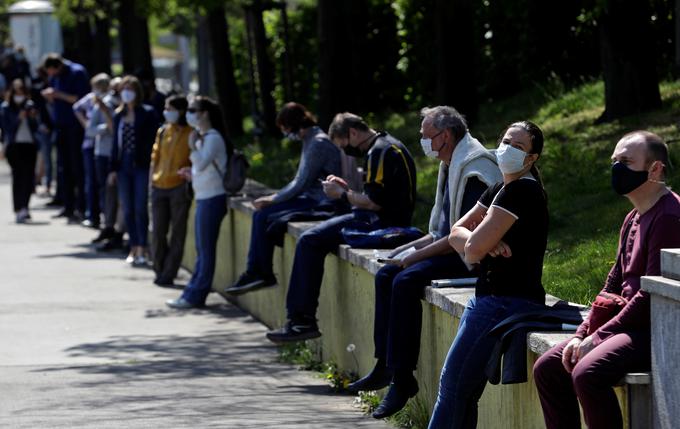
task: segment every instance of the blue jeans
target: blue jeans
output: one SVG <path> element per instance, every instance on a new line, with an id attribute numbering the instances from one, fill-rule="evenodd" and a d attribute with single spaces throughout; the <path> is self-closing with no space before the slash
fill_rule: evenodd
<path id="1" fill-rule="evenodd" d="M 101 207 L 99 201 L 96 168 L 95 164 L 94 147 L 82 148 L 83 165 L 84 175 L 85 209 L 85 218 L 98 225 L 100 220 L 99 217 Z"/>
<path id="2" fill-rule="evenodd" d="M 361 210 L 355 210 L 354 212 L 332 218 L 303 233 L 297 242 L 296 249 L 287 296 L 287 311 L 289 319 L 294 320 L 315 318 L 324 270 L 324 261 L 327 254 L 335 249 L 344 242 L 341 230 L 346 227 L 358 227 L 366 229 L 377 229 L 381 228 L 378 216 L 373 212 Z"/>
<path id="3" fill-rule="evenodd" d="M 227 212 L 226 203 L 227 198 L 224 194 L 212 198 L 196 200 L 195 223 L 195 244 L 197 256 L 193 274 L 190 281 L 184 290 L 182 297 L 195 306 L 202 306 L 211 290 L 214 274 L 216 259 L 216 250 L 220 227 L 222 221 Z"/>
<path id="4" fill-rule="evenodd" d="M 42 153 L 45 169 L 44 183 L 43 184 L 48 190 L 50 189 L 53 176 L 53 170 L 52 149 L 53 145 L 52 138 L 52 133 L 36 132 L 35 136 L 38 141 L 41 155 Z"/>
<path id="5" fill-rule="evenodd" d="M 487 336 L 488 332 L 501 321 L 515 313 L 529 310 L 538 304 L 522 298 L 495 296 L 485 296 L 470 298 L 460 322 L 458 332 L 448 353 L 441 374 L 438 396 L 428 428 L 432 429 L 475 428 L 477 423 L 477 405 L 487 383 L 485 368 L 497 339 Z"/>
<path id="6" fill-rule="evenodd" d="M 134 165 L 134 154 L 130 153 L 124 153 L 121 162 L 121 167 L 117 174 L 120 201 L 123 207 L 124 216 L 130 240 L 129 241 L 130 246 L 139 246 L 146 247 L 148 240 L 148 225 L 149 221 L 148 208 L 149 172 L 149 167 L 138 167 Z"/>
<path id="7" fill-rule="evenodd" d="M 274 244 L 271 239 L 267 237 L 266 231 L 269 224 L 268 219 L 273 215 L 293 210 L 303 210 L 310 209 L 319 203 L 313 199 L 305 197 L 297 197 L 290 200 L 273 204 L 256 211 L 253 215 L 250 244 L 247 265 L 247 272 L 265 277 L 266 276 L 272 275 L 272 263 L 274 248 Z"/>

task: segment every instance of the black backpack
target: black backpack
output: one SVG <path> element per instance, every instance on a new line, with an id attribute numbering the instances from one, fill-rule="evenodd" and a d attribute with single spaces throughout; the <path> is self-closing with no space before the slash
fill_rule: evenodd
<path id="1" fill-rule="evenodd" d="M 222 174 L 223 186 L 228 195 L 235 195 L 243 188 L 246 180 L 249 164 L 245 155 L 241 151 L 235 150 L 228 157 L 226 174 Z"/>

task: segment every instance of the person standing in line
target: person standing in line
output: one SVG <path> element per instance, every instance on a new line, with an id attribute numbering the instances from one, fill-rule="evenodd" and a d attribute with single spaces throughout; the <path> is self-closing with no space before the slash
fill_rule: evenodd
<path id="1" fill-rule="evenodd" d="M 184 249 L 188 214 L 192 199 L 185 178 L 179 175 L 180 170 L 191 165 L 190 157 L 189 139 L 192 129 L 186 122 L 188 103 L 186 98 L 181 96 L 172 96 L 166 99 L 164 113 L 165 125 L 159 129 L 152 153 L 152 186 L 151 195 L 153 228 L 152 233 L 152 244 L 153 266 L 156 276 L 154 283 L 160 286 L 172 285 L 179 269 Z M 168 232 L 170 232 L 170 239 L 168 243 Z"/>
<path id="2" fill-rule="evenodd" d="M 55 53 L 47 55 L 43 62 L 43 67 L 49 77 L 49 87 L 45 88 L 41 93 L 45 100 L 53 106 L 54 122 L 56 130 L 57 160 L 58 175 L 62 175 L 63 190 L 62 194 L 64 209 L 54 217 L 66 217 L 72 223 L 80 221 L 85 208 L 83 164 L 81 146 L 83 141 L 84 129 L 78 122 L 73 112 L 72 105 L 90 91 L 89 79 L 87 71 L 82 65 L 67 60 Z"/>
<path id="3" fill-rule="evenodd" d="M 110 81 L 110 76 L 104 72 L 92 77 L 91 84 L 92 91 L 76 102 L 73 106 L 74 114 L 85 130 L 84 137 L 82 144 L 82 152 L 84 176 L 85 208 L 84 218 L 82 225 L 88 227 L 98 229 L 100 224 L 100 212 L 104 209 L 100 202 L 97 182 L 95 154 L 95 139 L 97 135 L 97 129 L 89 126 L 94 110 L 102 101 L 108 92 Z"/>
<path id="4" fill-rule="evenodd" d="M 226 172 L 228 156 L 233 152 L 231 145 L 225 138 L 225 129 L 221 109 L 215 101 L 205 96 L 198 96 L 190 104 L 186 118 L 189 125 L 196 129 L 189 140 L 191 167 L 186 167 L 179 171 L 181 175 L 192 181 L 196 201 L 195 222 L 195 242 L 197 257 L 191 279 L 179 298 L 166 301 L 167 306 L 177 309 L 187 309 L 197 307 L 203 307 L 212 286 L 216 260 L 216 249 L 221 223 L 227 212 L 227 197 L 223 185 L 223 177 Z"/>
<path id="5" fill-rule="evenodd" d="M 17 223 L 24 223 L 30 219 L 29 206 L 30 198 L 35 186 L 35 171 L 38 143 L 37 135 L 40 124 L 39 113 L 34 104 L 29 97 L 29 93 L 22 79 L 15 79 L 2 105 L 0 118 L 4 145 L 2 151 L 7 158 L 12 170 L 12 187 L 14 211 Z"/>
<path id="6" fill-rule="evenodd" d="M 140 82 L 133 76 L 125 76 L 121 83 L 121 104 L 116 111 L 113 121 L 112 173 L 109 174 L 109 180 L 117 182 L 120 199 L 130 240 L 130 251 L 125 262 L 134 266 L 143 266 L 147 265 L 148 217 L 148 194 L 151 153 L 157 130 L 158 121 L 152 107 L 142 103 L 143 91 Z"/>

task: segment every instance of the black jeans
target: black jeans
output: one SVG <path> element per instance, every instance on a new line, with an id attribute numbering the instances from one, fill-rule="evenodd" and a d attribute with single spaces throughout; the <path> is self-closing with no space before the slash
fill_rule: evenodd
<path id="1" fill-rule="evenodd" d="M 57 131 L 58 168 L 62 168 L 63 180 L 63 190 L 62 194 L 65 212 L 70 215 L 77 211 L 84 214 L 85 208 L 84 177 L 82 152 L 81 148 L 84 132 L 83 128 L 78 124 L 72 126 L 60 128 Z"/>
<path id="2" fill-rule="evenodd" d="M 153 266 L 157 278 L 169 282 L 176 277 L 183 255 L 187 225 L 187 220 L 191 201 L 187 196 L 184 183 L 174 188 L 164 189 L 153 187 L 151 193 L 153 230 L 152 231 L 152 242 Z M 170 238 L 168 241 L 168 232 L 170 232 Z"/>
<path id="3" fill-rule="evenodd" d="M 35 169 L 37 153 L 37 145 L 30 143 L 12 143 L 7 146 L 6 151 L 6 156 L 12 172 L 12 181 L 13 203 L 15 213 L 23 209 L 28 209 L 30 197 L 33 192 L 35 184 Z"/>
<path id="4" fill-rule="evenodd" d="M 395 265 L 386 265 L 377 272 L 375 280 L 375 312 L 374 333 L 375 355 L 377 359 L 386 359 L 387 366 L 393 369 L 415 370 L 419 354 L 422 319 L 422 309 L 421 302 L 425 287 L 430 285 L 432 280 L 441 279 L 470 277 L 471 274 L 456 252 L 432 257 L 416 263 L 405 269 Z"/>

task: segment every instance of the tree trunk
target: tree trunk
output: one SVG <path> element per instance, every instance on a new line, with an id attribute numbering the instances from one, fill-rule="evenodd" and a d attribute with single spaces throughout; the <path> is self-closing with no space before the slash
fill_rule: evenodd
<path id="1" fill-rule="evenodd" d="M 269 44 L 266 35 L 262 16 L 263 12 L 263 8 L 259 0 L 255 0 L 251 6 L 246 9 L 246 14 L 250 15 L 250 19 L 257 69 L 259 92 L 262 108 L 262 118 L 266 131 L 270 134 L 276 134 L 278 130 L 275 124 L 276 112 L 275 102 L 273 97 L 274 87 L 274 68 L 267 51 Z"/>
<path id="2" fill-rule="evenodd" d="M 111 74 L 111 45 L 110 32 L 111 22 L 108 15 L 104 17 L 95 19 L 95 24 L 94 45 L 98 48 L 93 50 L 93 64 L 92 75 L 103 72 L 104 73 Z"/>
<path id="3" fill-rule="evenodd" d="M 455 108 L 467 118 L 469 122 L 474 122 L 477 114 L 478 102 L 476 90 L 476 80 L 474 28 L 473 0 L 436 0 L 434 8 L 435 44 L 433 63 L 436 69 L 435 103 L 445 105 L 449 105 Z"/>
<path id="4" fill-rule="evenodd" d="M 138 16 L 134 0 L 120 0 L 118 12 L 120 41 L 121 45 L 123 68 L 124 73 L 129 74 L 134 73 L 140 70 L 147 70 L 154 74 L 152 63 L 147 17 Z"/>
<path id="5" fill-rule="evenodd" d="M 233 60 L 228 35 L 228 24 L 224 7 L 216 7 L 208 12 L 208 29 L 211 49 L 213 53 L 213 66 L 217 96 L 223 112 L 225 124 L 227 128 L 228 137 L 232 138 L 243 135 L 243 118 L 240 98 L 234 72 Z"/>
<path id="6" fill-rule="evenodd" d="M 605 110 L 598 122 L 610 121 L 624 116 L 654 109 L 661 106 L 661 102 L 655 60 L 654 45 L 651 34 L 649 1 L 644 0 L 607 0 L 600 21 L 600 47 L 605 88 Z"/>

